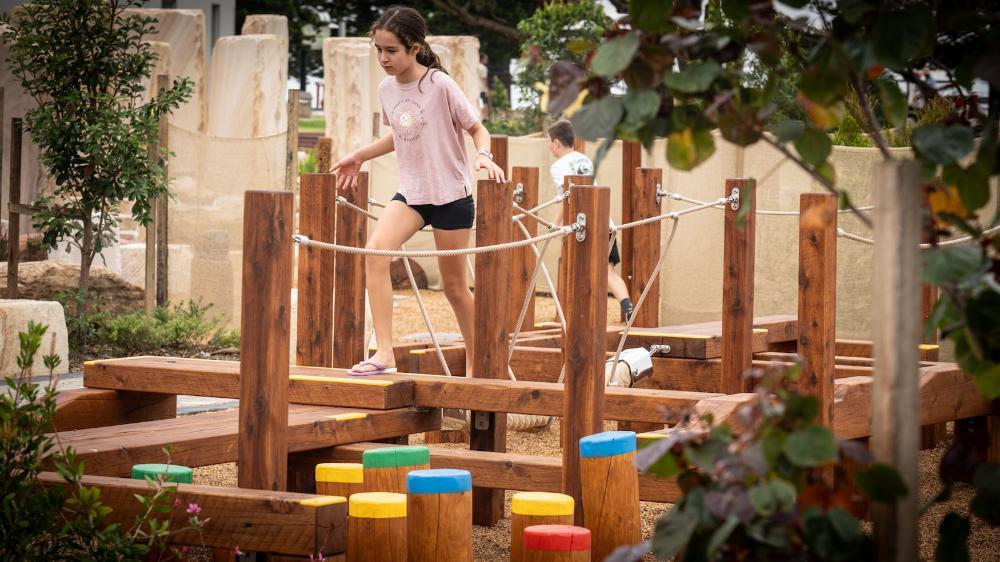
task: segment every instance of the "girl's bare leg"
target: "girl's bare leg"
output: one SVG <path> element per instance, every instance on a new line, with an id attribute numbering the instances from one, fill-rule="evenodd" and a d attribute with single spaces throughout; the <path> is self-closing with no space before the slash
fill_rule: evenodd
<path id="1" fill-rule="evenodd" d="M 459 328 L 466 346 L 466 376 L 472 377 L 473 373 L 474 341 L 474 299 L 468 285 L 466 256 L 439 256 L 438 260 L 444 292 L 455 313 Z M 451 230 L 442 230 L 434 229 L 436 247 L 440 250 L 468 248 L 471 229 Z"/>
<path id="2" fill-rule="evenodd" d="M 390 257 L 366 256 L 366 285 L 378 349 L 369 361 L 393 368 L 395 364 L 392 343 L 392 329 L 393 297 L 390 275 Z M 419 214 L 401 201 L 390 201 L 384 210 L 366 247 L 371 249 L 396 250 L 409 239 L 423 226 L 423 221 Z M 358 362 L 352 369 L 358 372 L 363 372 L 376 370 L 370 365 L 362 365 Z"/>
<path id="3" fill-rule="evenodd" d="M 614 265 L 609 262 L 608 265 L 608 287 L 610 291 L 615 298 L 615 300 L 620 302 L 622 300 L 629 297 L 627 286 L 621 276 L 616 271 Z"/>

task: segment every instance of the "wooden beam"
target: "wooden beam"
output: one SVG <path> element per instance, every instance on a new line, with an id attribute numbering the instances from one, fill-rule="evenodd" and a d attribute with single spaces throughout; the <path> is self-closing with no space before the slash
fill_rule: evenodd
<path id="1" fill-rule="evenodd" d="M 136 357 L 132 358 L 87 362 L 84 366 L 84 385 L 89 388 L 229 398 L 240 398 L 240 371 L 238 362 L 164 357 Z M 290 366 L 288 380 L 288 399 L 290 403 L 387 410 L 413 405 L 413 383 L 403 380 L 393 381 L 347 376 L 345 370 Z"/>
<path id="2" fill-rule="evenodd" d="M 865 357 L 874 358 L 873 341 L 837 339 L 835 346 L 835 354 L 839 356 Z M 939 346 L 931 344 L 920 344 L 917 346 L 919 361 L 927 361 L 936 362 L 938 359 Z"/>
<path id="3" fill-rule="evenodd" d="M 583 520 L 579 441 L 583 437 L 603 431 L 604 392 L 605 338 L 607 319 L 607 259 L 609 242 L 607 232 L 610 209 L 610 188 L 597 186 L 576 186 L 570 189 L 571 220 L 575 222 L 582 216 L 586 221 L 586 230 L 570 238 L 569 256 L 570 274 L 573 281 L 567 301 L 574 304 L 566 315 L 567 327 L 567 339 L 565 355 L 565 394 L 563 404 L 563 419 L 561 425 L 563 492 L 577 500 L 577 509 L 574 516 L 579 525 Z"/>
<path id="4" fill-rule="evenodd" d="M 6 299 L 17 299 L 17 289 L 20 231 L 20 216 L 10 208 L 8 214 L 8 231 L 7 286 Z M 8 200 L 10 204 L 20 204 L 21 183 L 22 119 L 18 118 L 11 118 L 11 131 L 10 166 Z"/>
<path id="5" fill-rule="evenodd" d="M 473 481 L 485 488 L 508 489 L 527 491 L 561 492 L 561 463 L 559 458 L 505 453 L 479 452 L 431 447 L 431 469 L 448 468 L 468 470 L 472 475 Z M 675 481 L 657 478 L 650 475 L 639 474 L 640 500 L 667 503 L 673 503 L 680 499 L 681 493 Z M 359 462 L 365 450 L 387 446 L 373 443 L 356 443 L 314 452 L 311 456 L 316 462 Z"/>
<path id="6" fill-rule="evenodd" d="M 670 352 L 663 355 L 678 358 L 709 359 L 722 357 L 723 333 L 717 322 L 716 328 L 700 330 L 682 326 L 674 328 L 643 328 L 630 330 L 626 343 L 626 348 L 635 347 L 647 347 L 653 344 L 670 346 Z M 767 329 L 752 328 L 749 339 L 751 353 L 763 352 L 768 349 Z M 607 345 L 608 351 L 617 350 L 618 339 L 614 339 L 613 345 Z"/>
<path id="7" fill-rule="evenodd" d="M 475 262 L 476 295 L 475 302 L 475 325 L 480 328 L 475 330 L 473 362 L 475 377 L 481 379 L 507 379 L 507 361 L 510 288 L 508 275 L 512 257 L 509 252 L 494 252 L 477 255 Z M 513 228 L 510 211 L 513 198 L 513 184 L 509 182 L 500 183 L 482 179 L 477 186 L 476 239 L 477 247 L 511 242 Z M 502 452 L 506 451 L 506 414 L 472 410 L 471 414 L 470 445 L 471 450 Z M 487 489 L 478 486 L 473 488 L 473 523 L 481 525 L 492 525 L 503 517 L 504 491 Z M 497 142 L 495 148 L 506 148 L 506 137 L 502 143 Z"/>
<path id="8" fill-rule="evenodd" d="M 509 317 L 509 328 L 512 333 L 518 328 L 516 324 L 525 300 L 529 299 L 528 308 L 521 329 L 531 330 L 535 321 L 535 287 L 528 285 L 537 260 L 531 246 L 518 249 L 512 250 L 512 284 Z M 518 205 L 525 209 L 530 209 L 538 205 L 539 177 L 539 169 L 535 167 L 514 167 L 511 181 L 524 192 Z M 527 237 L 519 226 L 513 227 L 513 240 L 520 240 L 537 235 L 538 222 L 526 215 L 520 222 L 527 230 Z M 542 279 L 539 272 L 538 279 Z"/>
<path id="9" fill-rule="evenodd" d="M 490 140 L 490 152 L 492 153 L 494 163 L 503 170 L 504 178 L 509 182 L 511 181 L 508 151 L 508 137 L 505 135 L 491 135 Z"/>
<path id="10" fill-rule="evenodd" d="M 888 161 L 876 164 L 873 185 L 880 186 L 875 192 L 874 238 L 878 241 L 874 250 L 875 277 L 873 299 L 875 309 L 874 326 L 875 356 L 878 375 L 875 379 L 872 399 L 873 451 L 877 459 L 896 467 L 909 491 L 908 495 L 893 505 L 877 504 L 872 506 L 878 560 L 902 562 L 917 559 L 917 518 L 919 514 L 919 399 L 917 379 L 912 375 L 918 370 L 918 354 L 914 351 L 920 343 L 920 285 L 921 261 L 919 246 L 921 237 L 920 170 L 914 162 Z"/>
<path id="11" fill-rule="evenodd" d="M 239 487 L 246 488 L 281 490 L 285 488 L 288 442 L 288 386 L 290 334 L 293 210 L 294 194 L 290 191 L 266 191 L 250 190 L 245 192 L 244 205 L 240 379 L 241 385 L 239 419 Z"/>
<path id="12" fill-rule="evenodd" d="M 661 221 L 622 231 L 621 235 L 622 271 L 631 299 L 636 303 L 650 279 L 661 252 Z M 658 168 L 633 168 L 634 179 L 632 184 L 624 184 L 625 170 L 623 170 L 623 198 L 630 201 L 628 215 L 623 207 L 622 215 L 623 223 L 649 218 L 660 214 L 661 207 L 657 193 L 662 181 L 662 170 Z M 660 286 L 663 275 L 662 268 L 659 275 L 649 283 L 651 287 L 632 325 L 638 327 L 659 327 Z M 625 245 L 626 233 L 629 244 Z M 626 272 L 626 263 L 630 264 Z"/>
<path id="13" fill-rule="evenodd" d="M 798 316 L 800 320 L 798 328 L 798 353 L 801 359 L 801 370 L 798 382 L 798 390 L 804 394 L 817 396 L 820 405 L 818 423 L 831 427 L 833 412 L 833 390 L 835 374 L 834 346 L 836 335 L 836 289 L 837 213 L 837 196 L 824 193 L 806 193 L 800 195 L 799 234 Z"/>
<path id="14" fill-rule="evenodd" d="M 753 317 L 753 302 L 756 200 L 754 179 L 727 179 L 725 185 L 724 197 L 738 192 L 740 199 L 737 209 L 727 203 L 725 210 L 725 224 L 723 270 L 723 304 L 722 331 L 723 335 L 722 352 L 723 368 L 721 385 L 724 394 L 733 394 L 750 390 L 753 383 L 744 377 L 744 373 L 750 368 L 752 360 L 751 346 Z"/>
<path id="15" fill-rule="evenodd" d="M 62 445 L 76 449 L 78 460 L 85 462 L 88 475 L 127 476 L 134 464 L 168 462 L 163 447 L 173 444 L 174 450 L 169 459 L 171 463 L 192 467 L 238 461 L 238 443 L 240 439 L 239 410 L 230 410 L 164 420 L 135 423 L 109 428 L 94 428 L 58 433 Z M 288 451 L 293 452 L 327 447 L 333 445 L 381 439 L 440 429 L 441 410 L 411 408 L 383 411 L 292 405 L 287 418 Z"/>
<path id="16" fill-rule="evenodd" d="M 56 431 L 67 431 L 97 427 L 104 427 L 155 420 L 176 418 L 176 395 L 81 388 L 60 391 L 56 396 L 56 406 L 54 426 Z"/>
<path id="17" fill-rule="evenodd" d="M 298 254 L 296 365 L 332 367 L 333 339 L 333 318 L 334 284 L 336 277 L 334 252 L 317 248 L 299 246 Z M 305 174 L 300 178 L 299 232 L 313 240 L 333 243 L 335 240 L 336 204 L 336 176 L 328 173 Z"/>
<path id="18" fill-rule="evenodd" d="M 333 316 L 334 328 L 333 356 L 332 363 L 334 367 L 349 368 L 364 358 L 367 343 L 365 339 L 365 259 L 363 255 L 338 252 L 335 258 L 335 277 L 334 304 L 336 312 Z M 336 205 L 336 240 L 339 245 L 363 247 L 367 244 L 367 217 L 360 213 L 343 205 Z M 347 188 L 343 195 L 347 201 L 363 209 L 368 209 L 369 177 L 368 172 L 359 172 L 356 184 Z"/>
<path id="19" fill-rule="evenodd" d="M 285 180 L 284 187 L 286 191 L 294 193 L 298 185 L 297 181 L 298 169 L 298 138 L 299 134 L 298 119 L 298 108 L 300 95 L 298 89 L 288 89 L 287 94 L 286 115 L 287 113 L 286 144 Z"/>
<path id="20" fill-rule="evenodd" d="M 236 547 L 248 551 L 305 556 L 340 553 L 346 549 L 347 501 L 340 497 L 187 484 L 167 483 L 166 502 L 179 501 L 179 507 L 172 507 L 169 516 L 158 514 L 159 518 L 170 519 L 172 531 L 167 539 L 168 544 L 201 546 L 226 549 L 231 552 Z M 101 504 L 113 508 L 105 522 L 130 528 L 145 509 L 135 496 L 151 496 L 155 491 L 146 481 L 124 478 L 84 475 L 81 485 L 100 489 Z M 188 515 L 184 510 L 194 502 L 202 509 L 198 517 L 205 523 L 200 532 L 186 527 Z M 60 475 L 50 472 L 39 474 L 39 482 L 48 486 L 68 486 Z"/>
<path id="21" fill-rule="evenodd" d="M 634 190 L 638 189 L 636 169 L 642 167 L 642 148 L 640 143 L 632 141 L 622 141 L 622 179 L 621 183 L 622 203 L 621 214 L 623 222 L 628 222 L 635 219 L 626 217 L 637 217 L 644 209 L 649 209 L 647 200 L 640 210 L 635 207 L 636 200 L 633 194 Z M 645 283 L 648 277 L 640 278 L 637 273 L 636 266 L 636 260 L 641 252 L 639 246 L 647 241 L 643 238 L 649 232 L 635 232 L 636 228 L 621 232 L 620 248 L 622 256 L 621 273 L 624 280 L 634 301 L 639 297 L 635 289 L 640 284 Z M 659 232 L 659 222 L 655 229 Z M 620 319 L 624 321 L 623 314 Z"/>
<path id="22" fill-rule="evenodd" d="M 316 173 L 330 173 L 332 166 L 332 138 L 325 136 L 321 136 L 318 140 L 315 148 L 317 160 L 317 164 Z"/>

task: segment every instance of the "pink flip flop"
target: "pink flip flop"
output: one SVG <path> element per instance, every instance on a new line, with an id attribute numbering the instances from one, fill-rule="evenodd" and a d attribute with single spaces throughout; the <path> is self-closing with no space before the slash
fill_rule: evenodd
<path id="1" fill-rule="evenodd" d="M 353 376 L 361 376 L 376 375 L 392 373 L 396 373 L 397 369 L 393 367 L 389 368 L 381 364 L 367 360 L 360 363 L 358 366 L 369 365 L 375 368 L 369 371 L 355 371 L 353 368 L 346 373 Z"/>

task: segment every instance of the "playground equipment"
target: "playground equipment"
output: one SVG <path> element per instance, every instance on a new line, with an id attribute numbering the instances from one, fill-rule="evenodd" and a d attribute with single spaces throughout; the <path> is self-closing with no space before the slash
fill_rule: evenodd
<path id="1" fill-rule="evenodd" d="M 729 179 L 717 200 L 662 214 L 656 203 L 658 170 L 637 169 L 634 190 L 650 196 L 644 214 L 624 216 L 619 235 L 640 230 L 655 232 L 623 249 L 645 256 L 637 270 L 647 271 L 633 322 L 624 328 L 605 326 L 608 189 L 574 183 L 562 203 L 569 219 L 546 234 L 515 238 L 515 225 L 535 221 L 524 206 L 514 207 L 516 183 L 480 182 L 477 200 L 476 298 L 476 378 L 464 378 L 464 345 L 407 344 L 394 347 L 400 373 L 363 378 L 343 374 L 364 351 L 361 259 L 365 216 L 344 204 L 317 204 L 324 189 L 332 192 L 332 177 L 304 175 L 300 234 L 300 309 L 298 333 L 316 336 L 298 339 L 296 367 L 287 365 L 291 259 L 292 193 L 247 192 L 244 239 L 243 344 L 241 363 L 145 357 L 93 362 L 85 365 L 84 393 L 115 391 L 112 400 L 124 403 L 154 395 L 190 394 L 241 398 L 241 410 L 178 418 L 161 410 L 142 423 L 67 431 L 82 421 L 83 409 L 57 420 L 63 445 L 75 447 L 94 481 L 111 490 L 129 489 L 119 479 L 137 462 L 162 462 L 162 445 L 174 444 L 173 461 L 192 467 L 240 460 L 240 489 L 211 489 L 233 503 L 257 486 L 259 503 L 220 513 L 218 504 L 202 502 L 208 546 L 293 554 L 350 552 L 346 501 L 291 493 L 317 488 L 316 464 L 361 461 L 365 455 L 405 444 L 410 434 L 441 430 L 441 409 L 470 410 L 469 450 L 431 448 L 415 467 L 462 469 L 471 473 L 471 521 L 489 525 L 503 516 L 503 489 L 565 494 L 559 523 L 588 526 L 594 550 L 633 540 L 631 522 L 612 534 L 595 511 L 637 509 L 636 500 L 674 502 L 681 494 L 674 482 L 636 473 L 627 467 L 632 451 L 596 455 L 590 444 L 608 419 L 661 433 L 692 411 L 730 422 L 739 432 L 738 408 L 753 397 L 743 373 L 753 367 L 780 368 L 801 361 L 800 388 L 819 397 L 824 420 L 840 438 L 863 439 L 871 435 L 871 395 L 875 377 L 871 342 L 835 340 L 833 306 L 838 213 L 834 197 L 812 193 L 801 197 L 798 316 L 753 318 L 754 225 L 753 180 Z M 721 208 L 725 216 L 724 311 L 722 322 L 663 327 L 647 307 L 655 295 L 656 272 L 684 215 Z M 921 424 L 984 418 L 993 412 L 956 365 L 936 361 L 936 346 L 920 350 Z M 518 324 L 540 262 L 532 247 L 557 241 L 569 245 L 564 265 L 567 290 L 560 296 L 566 324 L 523 331 Z M 280 516 L 263 498 L 294 498 L 302 518 L 315 517 L 294 539 L 233 543 L 214 522 Z M 562 417 L 563 458 L 506 454 L 507 414 Z M 627 377 L 633 386 L 606 386 L 606 364 L 628 348 L 653 348 L 648 377 Z M 522 284 L 510 280 L 514 250 L 524 251 L 531 260 Z M 353 206 L 368 210 L 365 176 L 343 198 Z M 629 499 L 617 507 L 600 503 L 601 489 L 628 489 Z M 592 463 L 615 467 L 615 478 L 592 482 L 584 477 Z M 515 170 L 525 192 L 530 192 L 531 172 Z M 207 494 L 203 487 L 181 484 L 178 493 Z M 326 291 L 335 279 L 336 315 Z M 659 245 L 662 222 L 669 222 L 666 240 Z M 527 518 L 519 499 L 513 516 Z M 408 522 L 380 522 L 405 529 Z M 511 543 L 525 539 L 515 528 Z M 315 507 L 302 501 L 329 502 Z M 345 245 L 348 233 L 359 238 Z"/>

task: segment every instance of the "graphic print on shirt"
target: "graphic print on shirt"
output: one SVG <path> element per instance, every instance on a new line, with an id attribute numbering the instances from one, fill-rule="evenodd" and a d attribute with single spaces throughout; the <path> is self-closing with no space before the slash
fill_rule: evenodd
<path id="1" fill-rule="evenodd" d="M 409 98 L 405 98 L 400 100 L 393 106 L 392 111 L 393 118 L 391 121 L 391 126 L 396 133 L 399 140 L 410 142 L 418 140 L 421 136 L 422 132 L 426 125 L 426 121 L 423 108 L 413 100 Z"/>
<path id="2" fill-rule="evenodd" d="M 585 176 L 593 175 L 594 170 L 592 165 L 589 159 L 579 159 L 575 161 L 570 163 L 570 165 L 573 171 L 573 175 L 587 175 Z"/>

